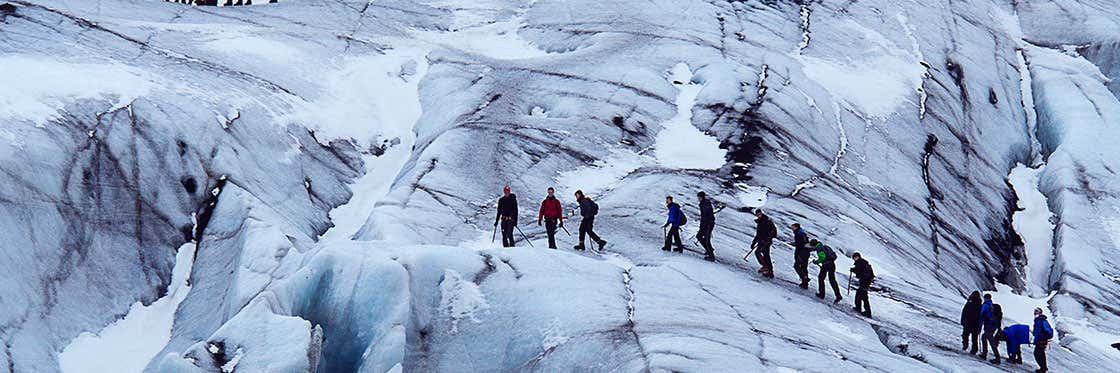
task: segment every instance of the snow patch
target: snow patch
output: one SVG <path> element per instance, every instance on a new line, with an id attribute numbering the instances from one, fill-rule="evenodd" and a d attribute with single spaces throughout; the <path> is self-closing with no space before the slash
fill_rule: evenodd
<path id="1" fill-rule="evenodd" d="M 145 72 L 125 65 L 112 63 L 74 63 L 61 61 L 45 56 L 17 55 L 0 56 L 0 76 L 0 118 L 16 121 L 29 121 L 40 125 L 53 118 L 68 103 L 82 99 L 113 98 L 115 103 L 108 111 L 123 107 L 139 97 L 147 95 L 157 85 L 155 77 Z"/>
<path id="2" fill-rule="evenodd" d="M 736 186 L 739 191 L 736 196 L 745 207 L 757 208 L 762 207 L 767 203 L 768 199 L 769 188 L 761 186 L 752 186 L 744 184 L 737 184 Z"/>
<path id="3" fill-rule="evenodd" d="M 414 55 L 400 59 L 390 59 L 392 66 L 399 66 L 399 69 L 412 68 L 411 74 L 397 78 L 387 74 L 381 77 L 389 79 L 378 87 L 380 103 L 371 107 L 374 117 L 362 117 L 370 119 L 377 131 L 362 135 L 366 138 L 380 137 L 386 149 L 380 156 L 364 155 L 365 174 L 349 186 L 353 195 L 347 203 L 331 210 L 330 216 L 334 226 L 321 236 L 328 241 L 350 240 L 372 216 L 377 203 L 388 194 L 394 181 L 410 158 L 416 138 L 414 128 L 423 113 L 419 97 L 419 84 L 427 72 L 428 65 L 425 57 Z M 354 96 L 360 96 L 360 92 L 354 92 Z"/>
<path id="4" fill-rule="evenodd" d="M 441 297 L 439 309 L 446 313 L 451 323 L 450 333 L 457 333 L 459 322 L 466 319 L 476 323 L 480 322 L 476 315 L 490 307 L 478 285 L 463 279 L 460 273 L 454 270 L 446 269 L 440 285 Z"/>
<path id="5" fill-rule="evenodd" d="M 1033 298 L 1029 296 L 1017 294 L 1014 291 L 1009 285 L 997 282 L 995 286 L 997 291 L 992 292 L 993 303 L 1000 304 L 1002 308 L 1005 320 L 1010 320 L 1011 323 L 1004 322 L 1005 325 L 1018 324 L 1033 325 L 1034 316 L 1033 312 L 1035 308 L 1040 308 L 1044 310 L 1044 313 L 1050 316 L 1048 320 L 1056 331 L 1058 328 L 1057 318 L 1053 317 L 1053 312 L 1050 310 L 1049 301 L 1057 292 L 1053 292 L 1043 297 Z M 1053 340 L 1058 341 L 1057 332 Z"/>
<path id="6" fill-rule="evenodd" d="M 588 166 L 581 167 L 570 171 L 560 172 L 557 178 L 557 184 L 561 186 L 557 192 L 563 196 L 572 196 L 576 190 L 583 190 L 586 195 L 595 195 L 611 189 L 619 184 L 623 178 L 642 167 L 653 163 L 651 158 L 626 150 L 620 149 L 612 149 L 608 155 Z"/>
<path id="7" fill-rule="evenodd" d="M 1046 196 L 1039 191 L 1039 180 L 1046 166 L 1031 168 L 1019 163 L 1011 172 L 1008 177 L 1008 181 L 1012 186 L 1018 199 L 1018 210 L 1012 215 L 1012 225 L 1021 238 L 1025 248 L 1027 260 L 1026 283 L 1030 285 L 1029 294 L 1040 297 L 1049 287 L 1050 270 L 1053 263 L 1053 249 L 1052 245 L 1055 226 L 1051 221 L 1055 216 L 1049 209 Z"/>
<path id="8" fill-rule="evenodd" d="M 263 37 L 243 34 L 235 34 L 228 37 L 214 38 L 203 43 L 201 47 L 232 56 L 251 56 L 272 64 L 289 64 L 301 62 L 305 57 L 302 51 L 287 44 Z"/>
<path id="9" fill-rule="evenodd" d="M 139 302 L 134 303 L 125 317 L 110 325 L 97 334 L 83 333 L 73 340 L 59 355 L 59 363 L 63 373 L 98 372 L 141 372 L 154 357 L 160 352 L 170 339 L 175 313 L 179 305 L 186 297 L 190 290 L 189 278 L 193 265 L 196 248 L 195 243 L 188 243 L 180 247 L 177 253 L 170 286 L 167 295 L 146 306 Z"/>
<path id="10" fill-rule="evenodd" d="M 281 121 L 296 122 L 314 131 L 318 141 L 325 145 L 336 139 L 353 139 L 360 147 L 368 147 L 378 138 L 388 138 L 410 134 L 416 120 L 420 115 L 420 105 L 418 101 L 418 84 L 427 68 L 426 51 L 419 49 L 394 49 L 383 55 L 349 57 L 342 59 L 337 69 L 325 74 L 320 96 L 312 101 L 300 102 L 293 114 L 282 117 Z"/>
<path id="11" fill-rule="evenodd" d="M 676 101 L 677 111 L 676 115 L 662 124 L 663 128 L 657 135 L 654 150 L 655 157 L 661 165 L 672 168 L 691 169 L 704 169 L 713 170 L 722 167 L 725 162 L 726 150 L 719 148 L 719 141 L 712 136 L 703 133 L 692 124 L 692 110 L 698 95 L 704 86 L 692 82 L 693 73 L 685 63 L 678 63 L 670 72 L 669 81 L 678 87 L 679 91 Z"/>
<path id="12" fill-rule="evenodd" d="M 863 341 L 866 337 L 862 335 L 852 332 L 848 326 L 839 323 L 834 321 L 828 320 L 820 320 L 819 322 L 824 326 L 830 330 L 838 335 L 845 337 L 857 342 Z"/>
<path id="13" fill-rule="evenodd" d="M 904 104 L 909 102 L 908 97 L 917 87 L 921 88 L 925 69 L 915 61 L 920 60 L 920 56 L 914 56 L 893 44 L 882 35 L 849 19 L 841 26 L 863 36 L 865 41 L 866 49 L 861 51 L 854 50 L 843 59 L 831 59 L 806 56 L 795 56 L 803 65 L 804 73 L 823 87 L 833 96 L 853 105 L 866 115 L 878 118 L 885 118 L 896 112 Z"/>

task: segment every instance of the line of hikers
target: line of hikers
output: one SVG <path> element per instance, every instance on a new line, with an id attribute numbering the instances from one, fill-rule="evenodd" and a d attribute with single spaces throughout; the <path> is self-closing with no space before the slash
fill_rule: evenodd
<path id="1" fill-rule="evenodd" d="M 998 350 L 999 343 L 1005 340 L 1009 363 L 1022 364 L 1021 344 L 1030 344 L 1030 327 L 1019 323 L 1002 329 L 1002 306 L 992 303 L 991 294 L 985 294 L 981 302 L 981 292 L 973 291 L 962 311 L 961 319 L 963 348 L 973 354 L 980 350 L 979 358 L 986 360 L 989 346 L 994 354 L 993 364 L 1000 364 L 1001 360 Z M 817 298 L 824 299 L 826 295 L 825 280 L 829 283 L 835 296 L 835 303 L 842 301 L 843 297 L 835 277 L 837 254 L 832 248 L 809 236 L 805 229 L 797 222 L 790 225 L 794 238 L 794 269 L 800 280 L 799 287 L 807 290 L 810 280 L 808 266 L 810 257 L 816 255 L 811 263 L 819 265 Z M 759 273 L 766 278 L 775 278 L 769 251 L 778 233 L 774 221 L 760 209 L 755 209 L 756 233 L 750 249 L 743 259 L 748 261 L 752 251 L 760 265 Z M 857 281 L 857 288 L 854 311 L 866 317 L 872 317 L 868 291 L 875 278 L 874 271 L 869 262 L 857 252 L 852 254 L 854 263 L 849 276 L 849 292 L 853 274 Z M 679 231 L 689 220 L 672 196 L 666 196 L 667 220 L 663 226 L 664 240 L 663 251 L 684 252 L 684 247 Z M 504 247 L 514 247 L 513 231 L 516 227 L 518 212 L 516 197 L 507 185 L 498 203 L 495 227 L 501 226 Z M 700 212 L 700 227 L 695 237 L 704 250 L 704 260 L 715 261 L 714 250 L 711 241 L 715 223 L 715 211 L 712 203 L 701 190 L 697 195 Z M 538 226 L 544 221 L 550 249 L 556 249 L 555 236 L 558 227 L 563 229 L 563 208 L 550 186 L 538 212 Z M 575 193 L 582 219 L 579 230 L 579 244 L 575 245 L 575 250 L 584 250 L 585 234 L 603 250 L 607 242 L 593 231 L 594 220 L 598 212 L 598 205 L 578 189 Z M 1034 356 L 1039 368 L 1036 372 L 1047 372 L 1046 349 L 1054 331 L 1040 308 L 1035 308 L 1033 334 Z M 978 339 L 982 340 L 982 348 L 978 347 Z"/>
<path id="2" fill-rule="evenodd" d="M 826 278 L 834 292 L 836 304 L 843 299 L 835 276 L 837 255 L 835 251 L 815 238 L 811 239 L 799 223 L 794 223 L 789 227 L 793 230 L 795 254 L 794 268 L 800 280 L 801 289 L 808 289 L 809 281 L 808 267 L 810 256 L 815 254 L 816 258 L 811 262 L 821 267 L 818 276 L 818 298 L 824 299 L 826 294 L 825 284 Z M 770 250 L 778 231 L 772 220 L 759 209 L 755 209 L 756 235 L 744 260 L 748 260 L 753 251 L 760 265 L 759 272 L 766 278 L 774 278 Z M 866 317 L 872 317 L 868 291 L 875 276 L 870 263 L 857 252 L 851 255 L 855 265 L 850 269 L 849 292 L 853 274 L 858 281 L 854 310 Z M 508 185 L 503 190 L 503 196 L 499 198 L 494 225 L 496 230 L 501 225 L 503 247 L 514 247 L 514 231 L 517 227 L 518 208 L 516 198 Z M 663 226 L 664 240 L 663 251 L 684 252 L 684 246 L 680 237 L 680 230 L 687 222 L 687 217 L 672 196 L 666 196 L 666 205 L 668 218 Z M 566 231 L 563 224 L 564 218 L 562 205 L 555 196 L 555 190 L 550 187 L 547 191 L 547 196 L 541 203 L 537 221 L 538 225 L 545 224 L 549 248 L 556 249 L 555 236 L 558 227 Z M 579 228 L 579 244 L 573 246 L 575 250 L 585 250 L 584 241 L 587 235 L 602 250 L 607 243 L 593 231 L 595 217 L 598 213 L 598 205 L 578 189 L 575 193 L 582 219 Z M 715 212 L 713 204 L 701 190 L 697 195 L 700 211 L 700 226 L 696 238 L 705 251 L 704 260 L 715 261 L 714 249 L 711 243 L 712 235 L 715 225 Z"/>
<path id="3" fill-rule="evenodd" d="M 1020 346 L 1024 344 L 1031 344 L 1031 327 L 1023 324 L 1017 324 L 1002 328 L 1003 313 L 1001 305 L 993 303 L 992 294 L 984 294 L 981 302 L 981 292 L 975 290 L 968 298 L 961 314 L 962 340 L 963 349 L 971 354 L 978 354 L 978 338 L 980 341 L 979 358 L 985 361 L 990 347 L 995 357 L 989 362 L 1000 364 L 1001 358 L 997 348 L 1002 340 L 1007 343 L 1006 350 L 1009 362 L 1013 364 L 1022 364 L 1022 354 Z M 1033 331 L 1034 358 L 1039 367 L 1036 372 L 1047 372 L 1046 350 L 1054 332 L 1041 308 L 1035 308 Z"/>

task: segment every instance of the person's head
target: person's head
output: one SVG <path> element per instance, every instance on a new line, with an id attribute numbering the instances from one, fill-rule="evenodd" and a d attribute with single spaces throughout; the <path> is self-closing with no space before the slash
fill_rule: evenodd
<path id="1" fill-rule="evenodd" d="M 989 293 L 985 294 L 984 293 L 983 299 L 986 301 L 988 301 L 992 299 L 992 295 Z"/>
<path id="2" fill-rule="evenodd" d="M 554 197 L 554 192 L 555 192 L 554 188 L 550 187 L 548 188 L 547 189 L 547 195 L 550 197 Z"/>
<path id="3" fill-rule="evenodd" d="M 764 214 L 762 210 L 760 209 L 755 209 L 754 213 L 757 218 L 760 218 L 764 216 Z"/>
<path id="4" fill-rule="evenodd" d="M 1043 315 L 1043 310 L 1040 308 L 1038 308 L 1036 307 L 1033 312 L 1035 317 L 1038 317 Z"/>
<path id="5" fill-rule="evenodd" d="M 697 193 L 697 195 L 698 199 L 702 201 L 706 198 L 706 193 L 702 191 L 701 191 Z"/>
<path id="6" fill-rule="evenodd" d="M 794 230 L 797 230 L 801 228 L 801 225 L 798 223 L 794 223 L 790 225 L 790 228 Z"/>
<path id="7" fill-rule="evenodd" d="M 505 186 L 503 189 L 503 194 L 507 196 L 511 194 L 511 189 L 509 186 Z"/>
<path id="8" fill-rule="evenodd" d="M 811 247 L 816 247 L 821 245 L 821 243 L 818 239 L 814 238 L 809 241 Z"/>
<path id="9" fill-rule="evenodd" d="M 854 252 L 852 255 L 853 260 L 858 260 L 862 258 L 861 254 L 858 252 Z"/>
<path id="10" fill-rule="evenodd" d="M 577 199 L 581 199 L 584 198 L 584 192 L 583 194 L 582 190 L 576 190 L 574 194 Z"/>
<path id="11" fill-rule="evenodd" d="M 671 196 L 666 196 L 666 204 L 669 204 L 673 202 L 673 197 Z"/>
<path id="12" fill-rule="evenodd" d="M 972 302 L 977 302 L 977 303 L 981 301 L 981 293 L 978 291 L 973 291 L 970 295 L 968 299 Z"/>

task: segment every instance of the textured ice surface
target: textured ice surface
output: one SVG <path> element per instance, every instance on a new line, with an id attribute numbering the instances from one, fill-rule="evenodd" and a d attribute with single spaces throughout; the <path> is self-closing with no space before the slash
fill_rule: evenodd
<path id="1" fill-rule="evenodd" d="M 1061 343 L 1050 351 L 1052 367 L 1065 371 L 1120 370 L 1108 340 L 1120 335 L 1119 219 L 1116 82 L 1116 7 L 1108 0 L 930 2 L 869 0 L 855 2 L 504 0 L 470 1 L 288 1 L 262 6 L 212 8 L 153 1 L 0 0 L 0 160 L 0 271 L 11 275 L 0 291 L 0 366 L 13 371 L 58 371 L 58 354 L 83 332 L 98 333 L 131 310 L 167 297 L 177 247 L 197 241 L 188 294 L 175 311 L 170 340 L 146 366 L 151 371 L 463 371 L 556 370 L 797 371 L 995 371 L 959 351 L 957 318 L 963 295 L 974 289 L 997 290 L 1021 321 L 1022 308 L 1048 301 Z M 753 235 L 751 208 L 761 206 L 779 222 L 781 241 L 789 241 L 787 224 L 796 220 L 842 253 L 863 252 L 880 274 L 871 296 L 877 318 L 869 321 L 795 287 L 789 245 L 774 245 L 777 280 L 763 281 L 742 258 Z M 574 188 L 587 190 L 602 207 L 595 227 L 610 243 L 603 252 L 543 251 L 544 229 L 529 223 L 520 227 L 537 248 L 497 249 L 490 242 L 494 203 L 502 185 L 511 185 L 522 201 L 522 222 L 531 220 L 545 188 L 555 186 L 570 213 Z M 1037 187 L 1055 220 L 1049 269 L 1033 266 L 1011 221 L 1018 204 L 1007 178 L 1016 164 L 1041 165 Z M 689 248 L 698 214 L 693 195 L 703 189 L 717 203 L 716 264 L 659 251 L 664 195 L 676 195 L 693 222 L 685 230 Z"/>

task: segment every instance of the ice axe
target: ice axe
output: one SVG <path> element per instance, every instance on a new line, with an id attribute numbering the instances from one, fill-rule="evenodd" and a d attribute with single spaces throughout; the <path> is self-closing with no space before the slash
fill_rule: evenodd
<path id="1" fill-rule="evenodd" d="M 495 222 L 492 236 L 492 243 L 494 243 L 496 238 L 497 225 Z"/>
<path id="2" fill-rule="evenodd" d="M 525 241 L 529 243 L 530 247 L 533 247 L 534 245 L 532 243 L 519 227 L 515 225 L 516 226 L 514 226 L 517 230 L 523 237 Z"/>
<path id="3" fill-rule="evenodd" d="M 757 247 L 757 245 L 753 244 L 752 243 L 751 248 L 746 254 L 743 259 L 747 262 L 749 263 L 749 260 L 750 254 L 754 252 Z"/>
<path id="4" fill-rule="evenodd" d="M 571 236 L 571 234 L 566 228 L 561 221 L 560 225 L 559 226 L 561 229 L 565 231 L 568 236 Z"/>

